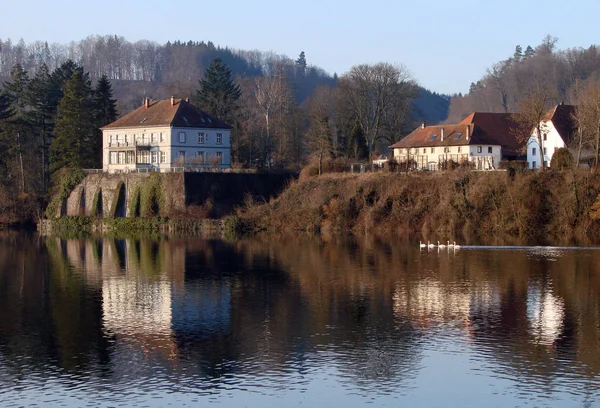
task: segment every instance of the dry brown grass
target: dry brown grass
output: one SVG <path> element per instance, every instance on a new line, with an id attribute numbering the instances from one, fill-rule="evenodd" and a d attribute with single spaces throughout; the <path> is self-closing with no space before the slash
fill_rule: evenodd
<path id="1" fill-rule="evenodd" d="M 252 229 L 272 231 L 351 231 L 359 233 L 398 234 L 417 231 L 426 234 L 452 236 L 507 237 L 542 240 L 546 237 L 573 237 L 597 239 L 600 235 L 600 223 L 591 216 L 592 207 L 600 192 L 600 176 L 588 173 L 547 171 L 542 173 L 522 172 L 512 177 L 506 172 L 487 173 L 458 170 L 440 173 L 393 173 L 343 174 L 331 173 L 316 177 L 307 177 L 293 183 L 278 197 L 267 203 L 249 203 L 238 214 L 244 223 Z"/>

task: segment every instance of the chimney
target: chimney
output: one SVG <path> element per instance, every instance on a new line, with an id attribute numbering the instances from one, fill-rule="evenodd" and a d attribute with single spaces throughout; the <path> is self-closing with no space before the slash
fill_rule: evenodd
<path id="1" fill-rule="evenodd" d="M 175 104 L 175 100 L 173 96 L 171 98 L 171 106 L 172 108 Z"/>
<path id="2" fill-rule="evenodd" d="M 145 100 L 144 105 L 146 109 L 148 109 L 150 104 L 150 100 L 149 98 L 145 98 Z"/>
<path id="3" fill-rule="evenodd" d="M 466 140 L 468 141 L 470 137 L 470 125 L 467 125 L 466 128 Z"/>
<path id="4" fill-rule="evenodd" d="M 445 140 L 444 139 L 444 128 L 441 128 L 441 141 Z"/>
<path id="5" fill-rule="evenodd" d="M 425 127 L 425 122 L 423 121 L 421 125 L 421 129 L 424 129 Z"/>

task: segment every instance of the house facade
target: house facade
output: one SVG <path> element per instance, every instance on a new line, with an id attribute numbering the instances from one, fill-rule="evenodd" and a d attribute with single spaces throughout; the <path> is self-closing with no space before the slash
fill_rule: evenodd
<path id="1" fill-rule="evenodd" d="M 545 161 L 545 167 L 550 167 L 552 157 L 556 149 L 566 147 L 572 150 L 571 152 L 575 158 L 576 153 L 572 142 L 575 138 L 577 128 L 574 120 L 575 106 L 569 105 L 559 104 L 550 109 L 542 120 L 540 125 L 541 137 L 541 147 L 536 128 L 533 130 L 527 144 L 527 159 L 529 168 L 534 169 L 542 167 L 541 161 Z"/>
<path id="2" fill-rule="evenodd" d="M 172 98 L 167 100 L 154 100 L 146 99 L 143 105 L 102 128 L 103 140 L 103 170 L 109 172 L 118 172 L 142 169 L 161 171 L 177 167 L 218 168 L 231 168 L 230 139 L 231 127 L 219 119 L 198 109 L 188 101 Z"/>
<path id="3" fill-rule="evenodd" d="M 444 169 L 449 163 L 461 165 L 466 164 L 480 170 L 493 170 L 499 168 L 499 163 L 504 160 L 514 160 L 520 158 L 519 153 L 524 143 L 519 140 L 527 140 L 526 136 L 521 139 L 515 132 L 517 128 L 514 116 L 510 114 L 473 112 L 458 124 L 449 124 L 433 126 L 422 125 L 407 136 L 390 147 L 393 151 L 393 158 L 400 163 L 410 163 L 418 170 L 435 170 Z"/>

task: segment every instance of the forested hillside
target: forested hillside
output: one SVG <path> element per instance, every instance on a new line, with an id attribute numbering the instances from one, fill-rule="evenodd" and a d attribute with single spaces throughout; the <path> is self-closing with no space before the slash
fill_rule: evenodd
<path id="1" fill-rule="evenodd" d="M 232 158 L 235 166 L 264 169 L 298 169 L 311 159 L 366 160 L 381 153 L 424 120 L 431 123 L 443 120 L 447 112 L 448 98 L 421 88 L 405 66 L 383 62 L 375 64 L 357 64 L 341 75 L 330 74 L 311 64 L 303 50 L 295 59 L 269 52 L 233 50 L 216 46 L 210 42 L 175 42 L 162 45 L 149 41 L 129 42 L 119 36 L 92 36 L 66 45 L 41 42 L 28 43 L 0 39 L 0 76 L 3 80 L 0 92 L 0 191 L 0 209 L 6 223 L 38 215 L 50 188 L 58 185 L 63 168 L 97 168 L 101 166 L 101 140 L 98 128 L 124 113 L 139 106 L 145 98 L 162 99 L 172 96 L 191 99 L 197 106 L 221 117 L 232 125 Z"/>
<path id="2" fill-rule="evenodd" d="M 337 73 L 329 73 L 310 63 L 305 53 L 300 51 L 297 60 L 275 53 L 253 50 L 238 50 L 217 46 L 211 42 L 177 41 L 161 44 L 146 40 L 130 42 L 118 35 L 93 36 L 66 44 L 40 42 L 26 43 L 22 40 L 15 43 L 10 39 L 0 40 L 0 80 L 7 80 L 14 65 L 19 64 L 32 75 L 44 63 L 51 72 L 69 59 L 83 66 L 93 81 L 105 74 L 112 83 L 120 112 L 125 112 L 137 106 L 146 96 L 154 98 L 166 98 L 172 95 L 191 95 L 195 93 L 199 80 L 215 57 L 219 57 L 231 70 L 235 77 L 246 77 L 280 75 L 282 65 L 285 78 L 293 83 L 294 101 L 299 105 L 310 95 L 318 85 L 336 85 Z M 446 97 L 424 90 L 416 99 L 419 108 L 416 114 L 430 121 L 444 120 L 447 114 Z"/>
<path id="3" fill-rule="evenodd" d="M 538 93 L 542 90 L 548 97 L 548 104 L 564 103 L 577 104 L 580 91 L 586 82 L 600 80 L 600 51 L 596 45 L 592 45 L 587 48 L 571 48 L 563 50 L 557 50 L 558 39 L 548 35 L 537 47 L 517 45 L 512 55 L 508 58 L 492 65 L 481 79 L 472 83 L 468 94 L 452 98 L 447 123 L 455 123 L 474 111 L 499 112 L 519 112 L 519 104 L 526 96 Z"/>

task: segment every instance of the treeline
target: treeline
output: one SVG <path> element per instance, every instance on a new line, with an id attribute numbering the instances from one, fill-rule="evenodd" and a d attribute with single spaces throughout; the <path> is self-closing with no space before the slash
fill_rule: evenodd
<path id="1" fill-rule="evenodd" d="M 83 67 L 69 60 L 51 72 L 43 63 L 33 76 L 19 64 L 14 66 L 0 93 L 0 188 L 0 224 L 8 224 L 33 219 L 40 214 L 55 174 L 64 168 L 101 168 L 102 141 L 100 127 L 114 121 L 117 115 L 110 82 L 106 76 L 101 76 L 94 86 Z"/>
<path id="2" fill-rule="evenodd" d="M 548 35 L 537 47 L 527 46 L 524 51 L 522 46 L 517 45 L 512 56 L 493 65 L 481 79 L 472 83 L 468 94 L 451 99 L 448 123 L 456 123 L 473 111 L 500 112 L 518 112 L 519 103 L 528 96 L 542 90 L 548 94 L 548 105 L 564 102 L 578 104 L 578 92 L 587 82 L 600 80 L 600 51 L 596 45 L 585 48 L 572 48 L 564 50 L 557 50 L 557 38 Z"/>

